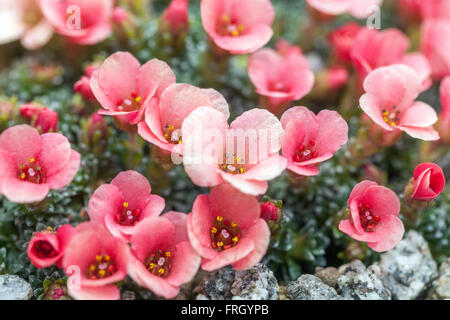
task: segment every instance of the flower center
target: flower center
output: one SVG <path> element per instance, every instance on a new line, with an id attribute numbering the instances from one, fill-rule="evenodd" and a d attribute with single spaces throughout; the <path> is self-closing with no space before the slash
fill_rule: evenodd
<path id="1" fill-rule="evenodd" d="M 241 174 L 245 172 L 245 168 L 244 163 L 241 157 L 237 156 L 235 153 L 231 153 L 231 155 L 227 153 L 225 153 L 224 158 L 221 165 L 218 166 L 225 172 L 231 174 Z"/>
<path id="2" fill-rule="evenodd" d="M 375 215 L 367 208 L 361 208 L 359 212 L 360 219 L 361 225 L 366 232 L 373 232 L 376 226 L 380 220 L 380 217 Z"/>
<path id="3" fill-rule="evenodd" d="M 296 149 L 292 158 L 294 162 L 302 162 L 310 160 L 315 158 L 319 155 L 317 151 L 315 151 L 315 142 L 311 140 L 306 144 L 302 144 Z"/>
<path id="4" fill-rule="evenodd" d="M 165 138 L 169 143 L 174 144 L 180 144 L 182 143 L 181 130 L 179 129 L 175 129 L 174 125 L 168 124 L 167 123 L 164 127 L 163 132 Z"/>
<path id="5" fill-rule="evenodd" d="M 45 183 L 46 181 L 46 177 L 45 172 L 36 162 L 34 158 L 30 158 L 28 163 L 20 165 L 18 172 L 18 177 L 20 180 L 38 184 Z"/>
<path id="6" fill-rule="evenodd" d="M 94 262 L 90 264 L 86 274 L 89 279 L 94 280 L 101 279 L 113 275 L 117 270 L 114 262 L 109 255 L 96 255 L 95 260 Z"/>
<path id="7" fill-rule="evenodd" d="M 245 31 L 245 27 L 244 26 L 233 19 L 232 20 L 228 14 L 223 14 L 218 26 L 218 33 L 225 36 L 230 36 L 235 37 L 239 36 Z"/>
<path id="8" fill-rule="evenodd" d="M 284 92 L 288 91 L 288 89 L 284 83 L 278 81 L 274 81 L 269 84 L 269 90 L 271 91 L 280 92 Z"/>
<path id="9" fill-rule="evenodd" d="M 211 229 L 210 233 L 211 241 L 211 247 L 217 251 L 221 252 L 222 251 L 233 247 L 238 244 L 241 233 L 236 223 L 223 220 L 224 217 L 218 216 L 214 224 Z"/>
<path id="10" fill-rule="evenodd" d="M 34 252 L 36 256 L 42 259 L 55 257 L 58 253 L 49 242 L 42 240 L 38 240 L 40 241 L 36 241 L 33 247 Z"/>
<path id="11" fill-rule="evenodd" d="M 153 274 L 162 278 L 167 278 L 170 273 L 172 266 L 172 255 L 171 251 L 156 250 L 156 253 L 149 255 L 145 261 L 144 265 L 146 266 L 147 270 Z"/>
<path id="12" fill-rule="evenodd" d="M 383 119 L 388 125 L 393 126 L 398 125 L 400 121 L 399 115 L 399 111 L 389 111 L 385 109 L 383 110 L 382 111 Z"/>
<path id="13" fill-rule="evenodd" d="M 115 218 L 116 223 L 117 223 L 124 226 L 133 226 L 137 223 L 138 223 L 141 212 L 141 211 L 142 210 L 138 209 L 133 210 L 129 208 L 129 204 L 128 202 L 124 202 L 122 207 L 116 215 Z"/>
<path id="14" fill-rule="evenodd" d="M 139 110 L 141 106 L 142 102 L 142 98 L 135 93 L 133 92 L 131 95 L 131 97 L 123 100 L 119 101 L 117 108 L 118 111 L 122 111 L 127 112 Z"/>

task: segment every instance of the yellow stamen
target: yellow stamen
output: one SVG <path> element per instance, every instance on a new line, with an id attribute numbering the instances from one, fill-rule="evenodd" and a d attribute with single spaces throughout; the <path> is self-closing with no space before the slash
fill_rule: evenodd
<path id="1" fill-rule="evenodd" d="M 97 262 L 101 262 L 102 258 L 102 256 L 98 255 L 96 255 L 96 260 Z"/>
<path id="2" fill-rule="evenodd" d="M 232 222 L 231 225 L 233 227 L 237 227 L 237 224 L 234 222 Z"/>
<path id="3" fill-rule="evenodd" d="M 230 18 L 227 14 L 223 14 L 225 15 L 222 15 L 222 21 L 226 23 L 227 22 L 229 22 Z"/>
<path id="4" fill-rule="evenodd" d="M 171 252 L 169 251 L 164 254 L 168 257 L 172 256 L 171 255 Z"/>
<path id="5" fill-rule="evenodd" d="M 152 269 L 156 266 L 155 265 L 154 263 L 150 263 L 149 268 Z"/>
<path id="6" fill-rule="evenodd" d="M 106 273 L 106 270 L 99 270 L 98 273 L 100 276 L 100 277 L 104 277 Z"/>
<path id="7" fill-rule="evenodd" d="M 243 25 L 239 25 L 238 28 L 239 31 L 242 32 L 246 29 L 245 28 Z"/>
<path id="8" fill-rule="evenodd" d="M 106 255 L 108 256 L 105 256 L 104 260 L 107 262 L 111 259 L 110 256 Z"/>
<path id="9" fill-rule="evenodd" d="M 135 101 L 138 103 L 140 103 L 142 99 L 139 95 L 138 97 L 135 98 Z"/>
<path id="10" fill-rule="evenodd" d="M 231 33 L 231 35 L 235 37 L 238 36 L 240 35 L 238 34 L 240 34 L 238 30 L 233 30 Z"/>
<path id="11" fill-rule="evenodd" d="M 95 271 L 96 267 L 95 265 L 91 264 L 90 267 L 90 271 L 93 272 Z"/>
<path id="12" fill-rule="evenodd" d="M 128 208 L 129 205 L 128 202 L 124 202 L 123 205 L 124 208 Z"/>
<path id="13" fill-rule="evenodd" d="M 217 246 L 220 247 L 224 246 L 223 245 L 223 242 L 217 242 Z"/>
<path id="14" fill-rule="evenodd" d="M 223 217 L 219 216 L 217 216 L 217 221 L 220 222 L 223 220 Z"/>
<path id="15" fill-rule="evenodd" d="M 213 227 L 211 230 L 211 234 L 212 232 L 213 234 L 217 232 L 217 228 Z"/>
<path id="16" fill-rule="evenodd" d="M 30 158 L 29 161 L 30 163 L 34 163 L 35 161 L 35 159 L 34 158 Z"/>
<path id="17" fill-rule="evenodd" d="M 239 238 L 236 236 L 231 240 L 234 242 L 238 242 Z"/>
<path id="18" fill-rule="evenodd" d="M 25 173 L 22 173 L 20 177 L 22 178 L 20 179 L 25 179 L 26 176 Z"/>
<path id="19" fill-rule="evenodd" d="M 239 171 L 240 173 L 244 173 L 245 172 L 244 168 L 240 168 Z"/>
<path id="20" fill-rule="evenodd" d="M 162 275 L 163 273 L 164 275 L 165 270 L 162 268 L 161 267 L 158 271 L 158 273 Z"/>

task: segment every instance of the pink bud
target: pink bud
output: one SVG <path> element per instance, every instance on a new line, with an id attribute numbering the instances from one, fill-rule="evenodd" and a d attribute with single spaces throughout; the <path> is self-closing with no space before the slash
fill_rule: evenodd
<path id="1" fill-rule="evenodd" d="M 95 100 L 95 96 L 92 92 L 90 85 L 90 79 L 86 76 L 82 76 L 80 80 L 77 81 L 74 85 L 74 91 L 81 94 L 85 100 Z"/>
<path id="2" fill-rule="evenodd" d="M 171 33 L 177 34 L 183 31 L 187 28 L 189 24 L 188 17 L 188 8 L 189 4 L 188 0 L 172 0 L 169 6 L 162 15 L 162 19 L 167 22 L 170 27 Z"/>
<path id="3" fill-rule="evenodd" d="M 40 108 L 37 105 L 30 103 L 26 104 L 24 104 L 20 106 L 20 115 L 26 118 L 30 119 L 34 117 L 39 111 Z"/>
<path id="4" fill-rule="evenodd" d="M 58 119 L 58 115 L 56 112 L 45 107 L 45 108 L 40 109 L 38 113 L 36 118 L 35 125 L 33 125 L 37 128 L 40 128 L 42 133 L 52 132 L 56 132 L 57 131 Z"/>
<path id="5" fill-rule="evenodd" d="M 97 112 L 96 111 L 90 118 L 88 122 L 88 131 L 89 137 L 93 137 L 96 131 L 100 131 L 102 134 L 102 136 L 106 136 L 107 132 L 107 125 L 105 121 L 101 115 Z"/>
<path id="6" fill-rule="evenodd" d="M 411 195 L 411 199 L 415 200 L 426 201 L 430 201 L 438 197 L 442 192 L 445 186 L 445 178 L 442 169 L 437 165 L 433 163 L 422 163 L 417 166 L 414 171 L 413 189 Z"/>
<path id="7" fill-rule="evenodd" d="M 278 217 L 278 212 L 279 210 L 273 202 L 268 201 L 261 204 L 261 218 L 262 218 L 268 222 L 271 221 L 276 221 Z"/>
<path id="8" fill-rule="evenodd" d="M 349 78 L 349 74 L 347 70 L 343 67 L 330 67 L 332 68 L 328 69 L 327 76 L 327 83 L 329 87 L 333 90 L 338 90 L 342 87 L 347 83 Z"/>
<path id="9" fill-rule="evenodd" d="M 117 24 L 120 24 L 128 19 L 128 14 L 126 10 L 121 7 L 115 7 L 113 11 L 112 18 L 113 22 Z"/>

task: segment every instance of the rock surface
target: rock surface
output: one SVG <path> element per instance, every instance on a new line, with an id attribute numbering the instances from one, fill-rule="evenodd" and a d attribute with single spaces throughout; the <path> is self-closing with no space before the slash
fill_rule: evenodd
<path id="1" fill-rule="evenodd" d="M 295 300 L 337 300 L 340 298 L 335 289 L 331 287 L 326 284 L 319 278 L 315 276 L 308 274 L 301 275 L 296 281 L 290 282 L 287 287 L 286 292 L 288 297 Z"/>
<path id="2" fill-rule="evenodd" d="M 198 291 L 197 299 L 226 300 L 232 299 L 235 300 L 275 300 L 279 298 L 277 292 L 279 288 L 277 281 L 272 271 L 261 263 L 248 270 L 236 271 L 231 267 L 225 267 L 207 276 L 200 284 L 196 291 Z"/>
<path id="3" fill-rule="evenodd" d="M 432 282 L 437 276 L 437 267 L 436 263 L 432 258 L 428 245 L 421 235 L 415 231 L 411 230 L 406 235 L 404 239 L 392 250 L 381 255 L 380 266 L 384 285 L 392 292 L 393 298 L 401 300 L 411 300 L 421 297 L 430 286 Z"/>
<path id="4" fill-rule="evenodd" d="M 379 266 L 373 265 L 367 268 L 364 265 L 360 260 L 355 260 L 350 263 L 344 265 L 339 268 L 340 275 L 337 281 L 338 292 L 344 299 L 367 300 L 391 300 L 391 292 L 385 288 L 381 279 L 380 280 L 381 272 Z"/>
<path id="5" fill-rule="evenodd" d="M 21 278 L 15 275 L 0 275 L 0 300 L 29 300 L 33 295 L 32 288 L 30 284 Z"/>
<path id="6" fill-rule="evenodd" d="M 439 277 L 433 283 L 433 289 L 431 290 L 429 298 L 438 300 L 441 299 L 450 300 L 450 258 L 448 258 L 441 266 L 439 270 Z"/>
<path id="7" fill-rule="evenodd" d="M 317 267 L 315 271 L 315 276 L 322 280 L 324 283 L 331 287 L 336 288 L 337 286 L 337 280 L 339 276 L 339 272 L 337 268 L 333 267 L 327 267 L 325 268 Z"/>

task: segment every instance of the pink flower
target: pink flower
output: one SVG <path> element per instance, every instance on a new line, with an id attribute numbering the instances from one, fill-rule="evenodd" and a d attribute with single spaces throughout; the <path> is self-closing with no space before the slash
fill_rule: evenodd
<path id="1" fill-rule="evenodd" d="M 187 214 L 171 211 L 159 217 L 147 218 L 138 225 L 131 239 L 131 243 L 134 255 L 129 265 L 129 275 L 140 285 L 167 299 L 175 297 L 178 293 L 181 285 L 192 280 L 199 268 L 201 259 L 197 252 L 192 248 L 187 235 L 187 226 L 186 228 Z"/>
<path id="2" fill-rule="evenodd" d="M 120 24 L 129 19 L 127 11 L 124 8 L 120 7 L 115 7 L 113 11 L 112 18 L 112 19 L 114 22 L 115 23 L 120 25 Z"/>
<path id="3" fill-rule="evenodd" d="M 430 0 L 426 1 L 420 1 L 420 4 L 421 14 L 424 19 L 428 18 L 439 19 L 441 18 L 446 19 L 450 19 L 450 2 L 447 0 Z"/>
<path id="4" fill-rule="evenodd" d="M 119 173 L 111 182 L 111 184 L 104 184 L 97 188 L 89 201 L 88 208 L 88 214 L 91 221 L 104 225 L 109 232 L 114 236 L 120 238 L 125 241 L 129 241 L 137 226 L 141 221 L 148 217 L 158 216 L 164 208 L 165 204 L 165 200 L 160 196 L 151 194 L 151 187 L 147 179 L 142 175 L 135 171 L 130 170 Z"/>
<path id="5" fill-rule="evenodd" d="M 41 0 L 41 9 L 46 18 L 53 26 L 58 33 L 69 38 L 72 42 L 83 45 L 89 45 L 98 43 L 104 40 L 110 35 L 112 27 L 110 22 L 113 11 L 113 0 Z"/>
<path id="6" fill-rule="evenodd" d="M 161 17 L 163 24 L 167 24 L 170 33 L 176 36 L 177 35 L 183 32 L 187 32 L 189 28 L 189 15 L 188 17 L 189 1 L 187 0 L 172 0 L 169 6 L 163 13 Z"/>
<path id="7" fill-rule="evenodd" d="M 39 0 L 2 0 L 0 7 L 0 28 L 2 31 L 0 34 L 0 45 L 21 39 L 21 43 L 26 49 L 33 50 L 40 48 L 49 41 L 53 34 L 53 28 L 44 17 L 39 6 Z"/>
<path id="8" fill-rule="evenodd" d="M 269 201 L 260 204 L 261 208 L 261 218 L 268 222 L 271 221 L 277 221 L 279 216 L 279 212 L 280 210 L 273 202 Z"/>
<path id="9" fill-rule="evenodd" d="M 330 67 L 330 68 L 326 70 L 326 77 L 327 87 L 331 89 L 332 90 L 338 90 L 340 89 L 347 84 L 350 77 L 349 73 L 346 68 L 337 66 L 335 67 Z"/>
<path id="10" fill-rule="evenodd" d="M 108 115 L 119 116 L 124 120 L 131 124 L 136 124 L 141 120 L 146 108 L 150 105 L 152 100 L 159 99 L 162 93 L 170 84 L 175 83 L 175 75 L 168 65 L 164 62 L 157 59 L 153 59 L 141 66 L 137 60 L 128 52 L 117 52 L 107 58 L 99 68 L 93 72 L 90 83 L 91 88 L 96 98 L 105 110 L 101 110 L 99 114 Z"/>
<path id="11" fill-rule="evenodd" d="M 401 14 L 405 17 L 412 20 L 419 20 L 421 16 L 421 4 L 426 2 L 422 0 L 398 0 L 397 3 L 399 9 Z"/>
<path id="12" fill-rule="evenodd" d="M 164 150 L 171 152 L 175 150 L 180 153 L 183 152 L 179 146 L 183 142 L 181 132 L 181 128 L 184 120 L 191 112 L 200 107 L 208 106 L 222 113 L 227 120 L 229 116 L 229 107 L 224 97 L 217 91 L 213 89 L 203 89 L 187 84 L 171 84 L 161 95 L 159 101 L 153 100 L 147 109 L 145 115 L 145 120 L 139 123 L 138 128 L 138 132 L 142 138 Z"/>
<path id="13" fill-rule="evenodd" d="M 281 118 L 281 122 L 284 129 L 284 134 L 282 144 L 282 154 L 287 160 L 287 169 L 299 175 L 306 176 L 313 176 L 319 174 L 318 166 L 322 162 L 332 158 L 334 153 L 344 145 L 348 139 L 348 126 L 346 122 L 337 112 L 328 110 L 322 110 L 317 116 L 305 107 L 292 107 L 285 112 Z"/>
<path id="14" fill-rule="evenodd" d="M 65 250 L 63 261 L 63 266 L 66 273 L 69 277 L 67 282 L 68 292 L 74 298 L 80 300 L 117 300 L 120 296 L 119 289 L 113 284 L 126 278 L 128 265 L 130 261 L 130 253 L 128 245 L 119 239 L 112 236 L 99 224 L 92 222 L 86 222 L 78 225 L 76 228 L 77 233 L 72 237 Z"/>
<path id="15" fill-rule="evenodd" d="M 61 269 L 62 265 L 62 260 L 66 246 L 76 232 L 75 228 L 68 224 L 60 226 L 55 232 L 51 228 L 49 229 L 34 233 L 28 245 L 27 252 L 30 261 L 38 268 L 46 268 L 56 263 Z"/>
<path id="16" fill-rule="evenodd" d="M 300 48 L 296 47 L 297 51 L 291 47 L 286 47 L 285 43 L 282 42 L 278 52 L 268 48 L 262 49 L 251 55 L 248 65 L 248 73 L 257 93 L 268 98 L 272 101 L 271 105 L 277 105 L 287 101 L 299 100 L 312 90 L 314 82 L 314 74 L 310 69 L 307 60 L 303 55 Z"/>
<path id="17" fill-rule="evenodd" d="M 265 45 L 269 41 L 272 36 L 273 32 L 270 26 L 273 22 L 275 13 L 270 0 L 248 0 L 244 1 L 238 0 L 230 0 L 226 1 L 218 0 L 201 0 L 201 12 L 203 27 L 217 46 L 234 54 L 242 54 L 254 52 Z"/>
<path id="18" fill-rule="evenodd" d="M 210 107 L 200 107 L 193 111 L 183 122 L 182 129 L 184 151 L 183 160 L 185 170 L 195 185 L 203 186 L 214 186 L 224 183 L 229 183 L 242 192 L 254 195 L 264 194 L 268 187 L 267 181 L 275 178 L 282 173 L 286 165 L 286 160 L 279 155 L 281 137 L 283 130 L 280 122 L 273 114 L 263 109 L 253 109 L 244 113 L 233 121 L 229 127 L 227 117 L 222 113 Z"/>
<path id="19" fill-rule="evenodd" d="M 438 19 L 428 19 L 423 22 L 421 27 L 422 37 L 421 50 L 428 60 L 431 66 L 432 73 L 434 78 L 440 79 L 450 74 L 450 41 L 445 40 L 450 38 L 450 20 Z"/>
<path id="20" fill-rule="evenodd" d="M 80 93 L 86 101 L 87 100 L 95 100 L 95 97 L 90 86 L 90 80 L 94 71 L 99 67 L 95 64 L 91 64 L 86 67 L 84 71 L 84 75 L 74 84 L 74 92 Z"/>
<path id="21" fill-rule="evenodd" d="M 329 36 L 329 40 L 333 49 L 334 55 L 339 61 L 346 62 L 352 62 L 351 53 L 356 37 L 362 28 L 358 23 L 354 22 L 350 22 L 334 30 Z"/>
<path id="22" fill-rule="evenodd" d="M 36 129 L 26 125 L 17 125 L 2 132 L 0 136 L 0 194 L 4 195 L 8 200 L 18 203 L 30 203 L 42 201 L 47 195 L 50 189 L 59 189 L 64 187 L 72 181 L 80 166 L 80 157 L 79 153 L 71 149 L 70 143 L 66 137 L 57 133 L 47 133 L 40 136 Z"/>
<path id="23" fill-rule="evenodd" d="M 374 182 L 365 180 L 354 187 L 350 195 L 348 202 L 350 217 L 340 222 L 338 229 L 356 240 L 366 242 L 369 247 L 378 252 L 388 251 L 395 247 L 402 238 L 404 233 L 404 227 L 402 222 L 398 217 L 400 209 L 400 201 L 393 191 Z"/>
<path id="24" fill-rule="evenodd" d="M 446 76 L 442 81 L 440 87 L 440 91 L 441 109 L 439 127 L 439 131 L 442 138 L 445 142 L 450 142 L 450 76 Z"/>
<path id="25" fill-rule="evenodd" d="M 58 115 L 55 111 L 51 110 L 46 107 L 42 107 L 38 105 L 32 103 L 28 103 L 20 106 L 20 114 L 24 117 L 30 119 L 30 124 L 34 127 L 38 129 L 40 133 L 54 132 L 57 131 L 58 121 Z"/>
<path id="26" fill-rule="evenodd" d="M 421 84 L 421 91 L 427 90 L 431 85 L 431 80 L 429 79 L 431 72 L 430 66 L 426 58 L 421 53 L 415 53 L 407 54 L 406 52 L 410 45 L 409 40 L 406 35 L 397 29 L 387 29 L 382 31 L 378 31 L 373 29 L 363 28 L 356 37 L 353 44 L 353 48 L 351 52 L 353 63 L 357 69 L 362 81 L 372 71 L 380 67 L 398 63 L 407 65 L 416 71 L 420 78 Z"/>
<path id="27" fill-rule="evenodd" d="M 437 165 L 433 163 L 422 163 L 417 166 L 414 171 L 414 179 L 413 183 L 414 187 L 411 195 L 411 199 L 416 200 L 425 201 L 429 201 L 434 199 L 438 197 L 442 192 L 445 186 L 445 178 L 442 169 Z"/>
<path id="28" fill-rule="evenodd" d="M 373 14 L 373 7 L 381 7 L 383 0 L 307 0 L 308 4 L 315 9 L 323 13 L 330 15 L 340 15 L 345 13 L 349 13 L 353 16 L 357 18 L 365 18 Z"/>
<path id="29" fill-rule="evenodd" d="M 437 115 L 433 108 L 427 104 L 415 100 L 418 96 L 421 90 L 421 84 L 420 79 L 415 71 L 409 67 L 405 65 L 396 64 L 391 66 L 378 68 L 370 73 L 364 81 L 364 89 L 366 92 L 360 99 L 360 105 L 363 111 L 378 125 L 387 131 L 401 130 L 413 137 L 424 140 L 439 140 L 439 135 L 432 127 L 438 120 Z"/>
<path id="30" fill-rule="evenodd" d="M 239 192 L 229 185 L 224 184 L 212 189 L 209 195 L 199 195 L 195 200 L 192 211 L 189 215 L 187 221 L 188 236 L 194 249 L 202 256 L 202 269 L 209 271 L 216 270 L 231 264 L 236 270 L 248 269 L 252 267 L 262 259 L 269 245 L 270 231 L 266 223 L 260 216 L 260 206 L 256 198 Z"/>

